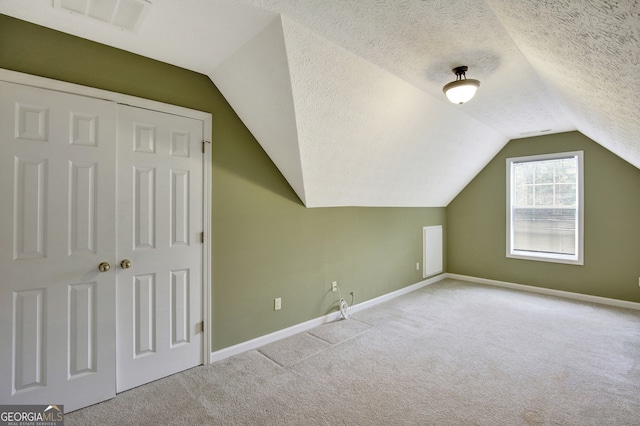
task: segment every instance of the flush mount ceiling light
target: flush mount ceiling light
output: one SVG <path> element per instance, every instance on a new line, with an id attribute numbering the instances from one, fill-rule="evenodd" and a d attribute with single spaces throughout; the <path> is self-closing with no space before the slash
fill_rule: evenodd
<path id="1" fill-rule="evenodd" d="M 465 74 L 468 69 L 468 66 L 458 66 L 452 70 L 455 75 L 456 73 L 456 80 L 447 84 L 443 87 L 443 91 L 451 103 L 462 104 L 467 102 L 474 97 L 476 91 L 480 85 L 480 81 L 473 79 L 467 79 Z"/>

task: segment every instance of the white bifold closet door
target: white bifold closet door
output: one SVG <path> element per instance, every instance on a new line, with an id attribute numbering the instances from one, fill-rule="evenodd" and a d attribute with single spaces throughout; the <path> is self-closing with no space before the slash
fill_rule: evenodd
<path id="1" fill-rule="evenodd" d="M 127 106 L 119 106 L 118 123 L 118 257 L 131 260 L 131 267 L 119 270 L 117 281 L 117 391 L 119 392 L 203 363 L 201 322 L 202 318 L 201 296 L 202 248 L 200 237 L 202 226 L 202 153 L 203 127 L 201 121 Z"/>
<path id="2" fill-rule="evenodd" d="M 0 360 L 0 400 L 2 404 L 64 404 L 66 411 L 113 397 L 115 393 L 115 267 L 105 273 L 98 270 L 98 264 L 115 260 L 115 208 L 116 104 L 99 100 L 0 82 L 0 235 Z"/>
<path id="3" fill-rule="evenodd" d="M 199 236 L 202 229 L 202 121 L 122 105 L 112 102 L 0 81 L 0 315 L 0 404 L 64 404 L 67 412 L 114 397 L 117 392 L 203 363 L 201 330 L 202 252 Z"/>

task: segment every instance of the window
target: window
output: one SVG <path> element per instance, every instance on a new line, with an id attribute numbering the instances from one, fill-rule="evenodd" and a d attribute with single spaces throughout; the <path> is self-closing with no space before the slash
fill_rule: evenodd
<path id="1" fill-rule="evenodd" d="M 507 257 L 583 265 L 583 151 L 578 151 L 507 159 Z"/>

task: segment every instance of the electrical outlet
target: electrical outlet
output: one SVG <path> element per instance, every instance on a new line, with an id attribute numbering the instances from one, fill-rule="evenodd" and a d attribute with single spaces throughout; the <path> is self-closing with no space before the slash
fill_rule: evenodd
<path id="1" fill-rule="evenodd" d="M 336 292 L 337 290 L 337 281 L 334 281 L 331 283 L 332 287 L 331 285 L 331 290 L 332 292 Z"/>
<path id="2" fill-rule="evenodd" d="M 640 287 L 640 276 L 638 279 L 638 284 Z"/>
<path id="3" fill-rule="evenodd" d="M 281 308 L 281 298 L 279 297 L 274 299 L 274 310 L 280 310 Z"/>
<path id="4" fill-rule="evenodd" d="M 420 264 L 418 261 L 416 264 L 416 271 L 419 271 L 420 269 Z"/>

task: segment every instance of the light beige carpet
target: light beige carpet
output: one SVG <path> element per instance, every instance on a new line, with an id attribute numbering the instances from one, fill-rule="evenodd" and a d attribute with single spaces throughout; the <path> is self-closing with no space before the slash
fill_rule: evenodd
<path id="1" fill-rule="evenodd" d="M 118 395 L 115 399 L 65 415 L 66 425 L 421 425 L 640 425 L 640 312 L 449 280 L 443 281 L 355 314 L 351 320 L 337 321 L 208 366 L 195 368 Z"/>

